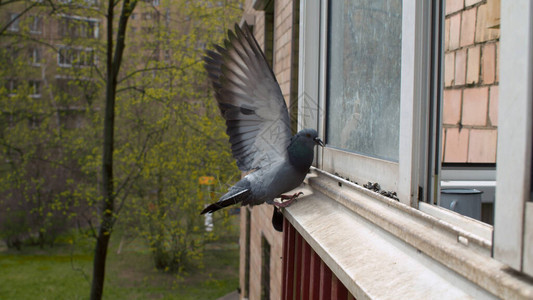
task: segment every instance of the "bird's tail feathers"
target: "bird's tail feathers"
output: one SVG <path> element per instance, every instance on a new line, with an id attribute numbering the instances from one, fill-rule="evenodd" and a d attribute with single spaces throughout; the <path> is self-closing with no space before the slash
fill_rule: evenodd
<path id="1" fill-rule="evenodd" d="M 245 190 L 240 190 L 235 193 L 228 193 L 223 196 L 222 197 L 219 201 L 211 204 L 202 210 L 201 214 L 210 213 L 214 212 L 225 207 L 239 203 L 240 203 L 244 200 L 250 195 L 251 191 L 248 189 L 243 189 Z"/>

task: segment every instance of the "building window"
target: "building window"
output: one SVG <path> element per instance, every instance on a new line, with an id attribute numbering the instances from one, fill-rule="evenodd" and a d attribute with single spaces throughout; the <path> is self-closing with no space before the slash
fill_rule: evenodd
<path id="1" fill-rule="evenodd" d="M 60 47 L 58 54 L 58 65 L 62 67 L 78 66 L 83 67 L 91 66 L 95 64 L 96 60 L 93 49 L 81 49 L 69 47 Z"/>
<path id="2" fill-rule="evenodd" d="M 58 65 L 63 66 L 71 66 L 72 64 L 72 49 L 65 47 L 64 48 L 60 48 L 58 52 Z"/>
<path id="3" fill-rule="evenodd" d="M 18 84 L 18 80 L 14 79 L 8 79 L 5 84 L 5 88 L 8 92 L 8 96 L 13 96 L 17 94 Z"/>
<path id="4" fill-rule="evenodd" d="M 413 202 L 411 189 L 401 190 L 403 186 L 399 184 L 399 178 L 412 175 L 410 169 L 400 167 L 409 164 L 411 153 L 402 152 L 400 128 L 402 128 L 401 114 L 404 122 L 417 115 L 407 108 L 413 100 L 413 95 L 409 95 L 409 87 L 414 85 L 414 79 L 402 75 L 413 72 L 415 65 L 403 63 L 404 57 L 408 52 L 403 50 L 404 45 L 416 42 L 414 34 L 404 34 L 403 2 L 399 0 L 374 1 L 359 0 L 345 2 L 331 1 L 327 2 L 327 9 L 321 11 L 313 18 L 320 18 L 321 22 L 313 25 L 307 24 L 309 37 L 305 39 L 303 47 L 320 49 L 314 52 L 314 59 L 309 54 L 299 55 L 306 61 L 300 61 L 298 102 L 299 128 L 316 128 L 328 146 L 318 154 L 317 161 L 319 167 L 332 174 L 336 173 L 362 185 L 368 182 L 378 183 L 381 189 L 402 196 L 407 204 Z M 403 136 L 405 142 L 412 137 L 408 134 Z M 405 103 L 402 116 L 402 102 Z"/>
<path id="5" fill-rule="evenodd" d="M 18 32 L 20 28 L 19 25 L 20 25 L 20 21 L 19 14 L 15 13 L 10 13 L 9 15 L 11 24 L 9 25 L 8 30 L 14 32 Z"/>
<path id="6" fill-rule="evenodd" d="M 60 37 L 77 38 L 99 38 L 99 20 L 67 16 L 61 18 L 58 29 Z"/>
<path id="7" fill-rule="evenodd" d="M 330 1 L 329 14 L 327 61 L 328 68 L 327 91 L 327 110 L 326 139 L 328 144 L 334 147 L 368 156 L 398 162 L 400 94 L 402 2 L 398 0 L 378 1 L 368 1 Z"/>
<path id="8" fill-rule="evenodd" d="M 40 34 L 42 33 L 43 21 L 42 17 L 38 16 L 32 16 L 31 18 L 30 29 L 30 33 L 35 34 Z"/>
<path id="9" fill-rule="evenodd" d="M 87 5 L 91 7 L 91 6 L 95 6 L 99 3 L 98 2 L 97 0 L 84 0 Z"/>
<path id="10" fill-rule="evenodd" d="M 342 147 L 331 137 L 343 129 L 332 132 L 330 126 L 340 114 L 352 108 L 349 102 L 362 97 L 365 89 L 387 88 L 381 85 L 375 86 L 353 85 L 350 72 L 368 72 L 364 64 L 352 64 L 350 60 L 356 60 L 360 51 L 381 53 L 359 35 L 365 32 L 366 24 L 378 31 L 383 24 L 371 24 L 372 20 L 359 24 L 356 35 L 350 31 L 349 22 L 358 20 L 357 15 L 345 7 L 341 16 L 335 15 L 334 1 L 315 3 L 309 2 L 303 7 L 299 71 L 299 128 L 317 128 L 321 136 L 326 138 L 327 146 L 318 150 L 313 177 L 308 178 L 309 187 L 321 192 L 308 198 L 309 204 L 315 204 L 314 217 L 308 217 L 310 212 L 300 207 L 289 207 L 284 214 L 308 241 L 332 261 L 350 261 L 350 265 L 333 268 L 334 273 L 342 275 L 355 291 L 365 294 L 366 285 L 353 276 L 353 256 L 344 255 L 345 251 L 354 253 L 355 243 L 344 243 L 348 248 L 339 246 L 340 225 L 335 223 L 335 242 L 330 238 L 331 232 L 313 226 L 320 216 L 337 216 L 348 221 L 343 228 L 347 238 L 357 233 L 370 240 L 365 247 L 375 247 L 380 250 L 390 247 L 394 252 L 390 259 L 399 265 L 397 280 L 400 291 L 413 282 L 418 282 L 410 291 L 420 291 L 418 284 L 422 282 L 403 275 L 406 267 L 417 263 L 444 266 L 451 276 L 443 281 L 453 287 L 457 278 L 473 288 L 462 292 L 477 298 L 489 298 L 476 292 L 500 298 L 526 297 L 533 290 L 531 285 L 524 286 L 525 292 L 512 288 L 524 275 L 533 275 L 532 249 L 533 207 L 530 200 L 531 184 L 533 110 L 532 93 L 533 59 L 531 27 L 527 25 L 533 17 L 529 1 L 520 2 L 522 6 L 501 2 L 502 43 L 497 48 L 494 40 L 482 40 L 484 36 L 496 36 L 499 25 L 489 26 L 489 19 L 475 14 L 500 6 L 500 1 L 486 0 L 467 5 L 461 1 L 433 1 L 401 1 L 401 24 L 390 31 L 401 29 L 399 64 L 399 104 L 397 158 L 360 152 L 359 148 Z M 443 137 L 442 115 L 446 116 L 446 130 L 467 135 L 466 142 L 473 137 L 467 130 L 479 132 L 488 120 L 497 120 L 497 143 L 496 196 L 494 210 L 494 227 L 432 205 L 440 194 L 441 159 L 469 164 L 470 150 L 462 149 L 464 157 L 452 157 L 448 149 L 450 136 Z M 369 191 L 362 186 L 369 181 L 379 182 L 382 189 L 396 191 L 400 204 Z M 331 111 L 333 94 L 327 89 L 344 83 L 346 80 L 354 91 L 339 88 L 336 92 L 348 95 L 341 102 L 341 111 Z M 357 4 L 357 9 L 370 7 L 368 14 L 380 13 L 390 18 L 398 15 L 378 7 L 379 1 L 344 1 Z M 450 116 L 441 111 L 443 93 L 456 93 L 455 97 L 445 99 L 461 109 L 460 113 Z M 357 36 L 356 41 L 369 44 L 362 50 L 357 45 L 333 47 L 331 37 L 341 35 L 339 43 L 345 43 L 348 36 Z M 483 103 L 483 113 L 466 116 L 470 124 L 457 124 L 475 101 Z M 494 153 L 481 152 L 478 162 L 486 163 L 494 160 Z M 406 261 L 398 260 L 397 251 L 406 244 Z M 385 244 L 377 241 L 376 228 L 387 235 Z M 500 116 L 490 115 L 492 98 Z M 370 272 L 359 268 L 359 276 L 368 280 Z M 388 74 L 372 74 L 367 76 L 387 79 Z M 345 18 L 335 30 L 332 24 L 341 17 Z M 331 71 L 334 58 L 343 62 Z M 494 85 L 500 73 L 499 93 Z M 380 252 L 375 261 L 383 261 L 384 256 Z M 437 285 L 427 287 L 427 291 L 436 291 Z M 318 204 L 328 203 L 330 211 Z M 445 39 L 449 39 L 448 49 L 444 49 Z M 492 60 L 500 51 L 501 59 Z M 488 284 L 488 278 L 499 278 Z M 361 231 L 368 225 L 368 234 Z M 388 114 L 381 117 L 387 123 Z M 378 279 L 384 272 L 376 272 Z M 421 236 L 420 243 L 413 241 Z M 452 31 L 459 33 L 452 38 Z M 446 153 L 441 152 L 444 144 Z"/>
<path id="11" fill-rule="evenodd" d="M 264 50 L 267 61 L 272 68 L 274 65 L 274 49 L 275 40 L 274 35 L 275 37 L 274 30 L 275 32 L 274 24 L 274 20 L 275 16 L 274 11 L 275 2 L 274 0 L 269 3 L 265 9 L 265 16 L 264 14 L 265 19 L 264 40 Z"/>
<path id="12" fill-rule="evenodd" d="M 250 245 L 251 223 L 251 212 L 246 206 L 240 209 L 245 211 L 245 223 L 246 221 L 245 230 L 245 246 L 244 279 L 244 285 L 242 289 L 242 294 L 244 298 L 248 298 L 250 289 Z"/>
<path id="13" fill-rule="evenodd" d="M 266 300 L 270 299 L 270 269 L 271 251 L 271 247 L 267 239 L 262 235 L 261 250 L 262 248 L 261 272 L 261 299 Z"/>
<path id="14" fill-rule="evenodd" d="M 148 12 L 146 12 L 142 14 L 142 19 L 145 20 L 151 20 L 152 18 L 152 13 Z"/>
<path id="15" fill-rule="evenodd" d="M 29 81 L 30 93 L 30 97 L 35 98 L 40 98 L 41 96 L 41 81 L 37 80 L 31 80 Z"/>
<path id="16" fill-rule="evenodd" d="M 41 58 L 41 53 L 40 48 L 36 47 L 31 47 L 29 50 L 29 54 L 30 64 L 34 66 L 40 66 Z"/>

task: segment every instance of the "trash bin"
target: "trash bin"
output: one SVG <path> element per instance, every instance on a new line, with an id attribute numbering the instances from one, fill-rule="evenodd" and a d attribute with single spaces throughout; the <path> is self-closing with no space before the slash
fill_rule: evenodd
<path id="1" fill-rule="evenodd" d="M 482 192 L 476 189 L 441 189 L 440 206 L 451 210 L 466 216 L 479 220 L 481 220 L 481 196 Z"/>

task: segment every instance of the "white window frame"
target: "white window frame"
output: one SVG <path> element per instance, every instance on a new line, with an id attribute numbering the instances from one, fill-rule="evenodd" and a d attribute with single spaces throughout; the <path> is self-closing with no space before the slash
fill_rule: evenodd
<path id="1" fill-rule="evenodd" d="M 60 16 L 61 17 L 59 26 L 65 26 L 65 32 L 62 33 L 61 37 L 80 38 L 93 38 L 98 39 L 99 35 L 100 20 L 96 18 L 85 17 L 68 15 L 62 13 Z M 70 25 L 74 25 L 78 26 L 74 29 L 78 32 L 72 37 L 69 30 Z M 93 33 L 91 36 L 87 36 L 86 31 L 92 26 Z M 77 23 L 72 24 L 71 20 Z M 62 25 L 61 22 L 66 22 Z"/>
<path id="2" fill-rule="evenodd" d="M 31 80 L 29 81 L 30 93 L 30 97 L 33 98 L 41 98 L 42 81 L 38 80 Z"/>
<path id="3" fill-rule="evenodd" d="M 316 166 L 330 173 L 336 173 L 362 185 L 368 181 L 379 183 L 384 190 L 397 192 L 398 197 L 402 203 L 413 206 L 417 206 L 418 193 L 418 181 L 411 180 L 418 177 L 419 167 L 417 158 L 419 154 L 420 135 L 419 130 L 422 120 L 419 108 L 422 104 L 423 95 L 428 92 L 427 83 L 422 80 L 427 77 L 420 74 L 428 74 L 428 70 L 421 69 L 428 64 L 428 57 L 423 45 L 429 44 L 429 38 L 427 26 L 422 25 L 427 21 L 427 16 L 423 12 L 427 9 L 424 1 L 403 1 L 402 6 L 401 97 L 400 112 L 399 161 L 395 162 L 374 158 L 328 147 L 319 150 L 317 155 Z M 306 49 L 300 53 L 300 67 L 299 96 L 299 129 L 306 128 L 316 128 L 320 136 L 325 137 L 326 79 L 326 71 L 327 33 L 327 0 L 315 3 L 304 3 L 309 13 L 302 18 L 300 26 L 308 26 L 300 40 L 300 49 Z"/>
<path id="4" fill-rule="evenodd" d="M 37 67 L 41 65 L 41 50 L 39 47 L 35 46 L 30 49 L 31 53 L 30 62 L 32 66 L 36 66 Z"/>
<path id="5" fill-rule="evenodd" d="M 42 33 L 43 23 L 43 19 L 41 16 L 33 15 L 31 18 L 30 29 L 30 33 L 35 34 L 40 34 Z"/>
<path id="6" fill-rule="evenodd" d="M 87 48 L 64 46 L 58 46 L 57 59 L 58 66 L 63 67 L 82 67 L 80 68 L 96 66 L 98 61 L 96 54 L 93 48 Z M 60 53 L 63 51 L 68 51 L 71 50 L 71 57 L 64 56 L 65 60 L 69 59 L 69 62 L 67 63 L 61 61 L 62 54 Z M 92 55 L 92 64 L 89 59 Z"/>
<path id="7" fill-rule="evenodd" d="M 425 113 L 429 108 L 425 105 L 429 96 L 430 36 L 426 1 L 402 1 L 402 51 L 399 161 L 395 163 L 355 154 L 327 147 L 318 150 L 315 166 L 330 174 L 336 173 L 361 185 L 367 181 L 378 181 L 384 189 L 397 191 L 400 202 L 419 209 L 423 214 L 428 214 L 485 240 L 492 240 L 493 257 L 517 270 L 533 276 L 533 203 L 531 197 L 531 176 L 533 133 L 533 4 L 526 0 L 515 1 L 502 0 L 500 78 L 497 186 L 495 214 L 494 239 L 491 238 L 493 227 L 447 211 L 436 206 L 418 202 L 418 187 L 434 180 L 423 179 L 428 166 L 423 166 L 420 157 L 428 156 L 425 138 L 427 121 Z M 298 129 L 315 128 L 323 138 L 325 133 L 326 107 L 326 67 L 327 1 L 302 1 L 300 22 L 299 95 L 298 101 L 299 109 Z"/>
<path id="8" fill-rule="evenodd" d="M 371 287 L 383 292 L 383 269 L 399 269 L 398 276 L 391 279 L 402 284 L 403 291 L 419 292 L 428 281 L 441 279 L 445 283 L 452 283 L 453 289 L 462 290 L 475 297 L 475 292 L 485 291 L 493 294 L 477 298 L 530 298 L 533 294 L 533 285 L 515 272 L 509 272 L 509 267 L 531 275 L 533 261 L 533 207 L 530 184 L 533 136 L 533 42 L 532 33 L 533 5 L 527 0 L 502 0 L 502 35 L 501 62 L 499 118 L 498 160 L 494 242 L 491 229 L 473 226 L 469 218 L 456 214 L 447 214 L 445 209 L 424 203 L 418 210 L 418 185 L 434 180 L 425 178 L 428 166 L 421 166 L 422 157 L 428 157 L 431 142 L 420 137 L 429 132 L 422 125 L 428 124 L 429 75 L 431 71 L 428 2 L 424 0 L 404 0 L 402 4 L 402 72 L 400 120 L 400 156 L 397 174 L 378 174 L 379 181 L 396 181 L 400 203 L 378 195 L 351 182 L 359 180 L 352 170 L 370 168 L 375 174 L 383 171 L 373 159 L 365 159 L 363 166 L 345 166 L 359 158 L 344 158 L 342 153 L 335 153 L 334 165 L 324 160 L 327 149 L 318 149 L 315 166 L 302 189 L 306 195 L 305 204 L 296 203 L 284 211 L 285 216 L 356 298 L 368 298 L 372 294 Z M 325 121 L 325 71 L 326 1 L 301 1 L 300 18 L 298 128 L 316 128 L 323 137 Z M 405 272 L 411 263 L 407 259 L 439 271 L 451 272 L 444 276 L 432 274 L 418 281 Z M 441 285 L 428 283 L 428 292 L 433 292 Z M 343 177 L 351 177 L 349 181 L 333 175 L 338 169 Z M 390 263 L 378 266 L 385 258 L 389 254 Z M 400 253 L 407 253 L 406 261 L 398 260 Z M 362 239 L 368 239 L 364 247 L 360 247 Z M 371 260 L 373 267 L 365 267 Z M 377 235 L 382 236 L 382 240 L 376 241 Z M 342 174 L 344 168 L 351 173 Z M 384 250 L 393 245 L 390 252 Z M 364 281 L 375 276 L 375 280 Z M 373 255 L 379 251 L 379 258 Z"/>
<path id="9" fill-rule="evenodd" d="M 20 29 L 20 17 L 18 13 L 10 13 L 9 15 L 11 24 L 9 25 L 8 30 L 12 32 L 18 32 Z"/>
<path id="10" fill-rule="evenodd" d="M 533 40 L 532 33 L 533 3 L 528 0 L 501 0 L 500 84 L 497 160 L 497 179 L 495 209 L 495 218 L 493 248 L 495 258 L 507 264 L 516 270 L 522 271 L 533 277 L 533 204 L 531 197 L 531 170 L 533 123 Z"/>
<path id="11" fill-rule="evenodd" d="M 19 85 L 19 81 L 16 79 L 8 79 L 7 82 L 6 87 L 8 91 L 8 96 L 11 97 L 16 96 L 18 87 Z"/>

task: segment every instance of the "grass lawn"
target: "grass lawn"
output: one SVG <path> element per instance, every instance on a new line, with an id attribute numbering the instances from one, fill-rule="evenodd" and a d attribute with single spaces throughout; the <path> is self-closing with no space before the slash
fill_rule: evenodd
<path id="1" fill-rule="evenodd" d="M 104 292 L 104 299 L 215 299 L 235 290 L 238 286 L 238 244 L 237 237 L 232 238 L 230 243 L 208 245 L 204 258 L 205 268 L 194 271 L 179 279 L 175 275 L 156 271 L 153 265 L 151 256 L 141 241 L 134 240 L 124 244 L 119 255 L 117 251 L 121 237 L 117 233 L 112 239 L 108 254 Z M 92 273 L 92 245 L 86 241 L 85 244 L 74 247 L 67 243 L 42 250 L 38 248 L 25 248 L 21 251 L 0 251 L 0 299 L 88 299 L 90 292 L 90 282 Z"/>

